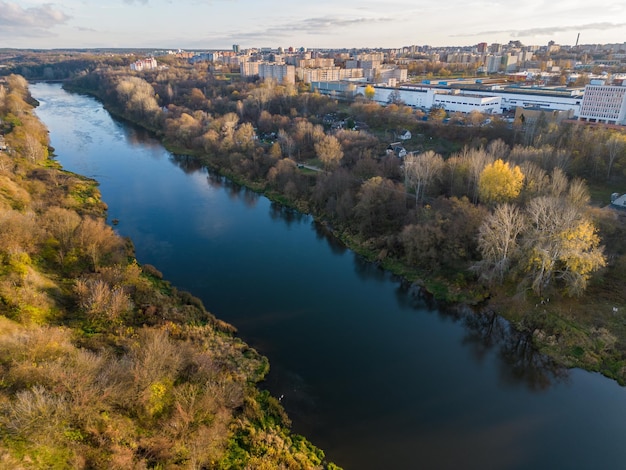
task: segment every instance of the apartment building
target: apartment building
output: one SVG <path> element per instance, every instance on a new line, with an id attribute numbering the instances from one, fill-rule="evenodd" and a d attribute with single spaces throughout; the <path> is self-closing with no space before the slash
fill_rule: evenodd
<path id="1" fill-rule="evenodd" d="M 334 66 L 332 67 L 308 68 L 300 68 L 296 69 L 296 75 L 298 79 L 306 83 L 319 82 L 327 82 L 361 78 L 363 77 L 363 69 L 346 69 Z"/>
<path id="2" fill-rule="evenodd" d="M 133 71 L 139 71 L 155 69 L 158 67 L 157 61 L 154 57 L 138 60 L 130 64 L 130 69 Z"/>
<path id="3" fill-rule="evenodd" d="M 610 124 L 626 125 L 626 85 L 618 86 L 610 86 L 602 84 L 590 84 L 585 87 L 585 92 L 582 101 L 579 116 L 580 120 Z"/>
<path id="4" fill-rule="evenodd" d="M 252 76 L 259 75 L 259 66 L 260 62 L 254 61 L 244 60 L 239 63 L 241 76 L 246 77 Z"/>
<path id="5" fill-rule="evenodd" d="M 260 62 L 258 68 L 258 74 L 261 79 L 272 79 L 279 83 L 284 83 L 295 84 L 295 68 L 293 65 L 277 64 L 264 62 Z"/>

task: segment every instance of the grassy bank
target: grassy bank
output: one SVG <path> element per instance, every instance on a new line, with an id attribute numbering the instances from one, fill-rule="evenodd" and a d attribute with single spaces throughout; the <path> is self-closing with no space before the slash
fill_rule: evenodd
<path id="1" fill-rule="evenodd" d="M 215 318 L 196 297 L 172 287 L 155 267 L 136 263 L 131 241 L 120 238 L 104 220 L 106 210 L 95 181 L 66 171 L 49 158 L 50 150 L 46 128 L 33 116 L 25 81 L 12 77 L 4 85 L 12 99 L 0 102 L 1 119 L 12 123 L 2 128 L 10 151 L 0 151 L 0 376 L 0 459 L 6 468 L 70 468 L 74 469 L 183 468 L 337 468 L 325 460 L 324 453 L 303 437 L 290 432 L 290 422 L 278 400 L 258 387 L 270 368 L 267 360 L 234 335 L 235 328 Z"/>

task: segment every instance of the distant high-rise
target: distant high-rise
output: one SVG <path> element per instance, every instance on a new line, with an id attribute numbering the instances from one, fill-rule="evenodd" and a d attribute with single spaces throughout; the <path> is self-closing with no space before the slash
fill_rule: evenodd
<path id="1" fill-rule="evenodd" d="M 232 48 L 235 53 L 239 53 L 240 52 L 240 48 L 239 44 L 233 44 Z"/>

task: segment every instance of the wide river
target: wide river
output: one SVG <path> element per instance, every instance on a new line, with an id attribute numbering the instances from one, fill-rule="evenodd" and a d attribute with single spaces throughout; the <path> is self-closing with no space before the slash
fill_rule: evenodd
<path id="1" fill-rule="evenodd" d="M 531 348 L 526 337 L 515 335 L 498 316 L 435 309 L 397 279 L 361 259 L 324 233 L 311 218 L 273 204 L 269 200 L 208 172 L 190 160 L 170 154 L 152 136 L 112 118 L 94 98 L 64 92 L 59 84 L 32 84 L 31 93 L 41 103 L 36 112 L 50 130 L 51 143 L 63 168 L 97 179 L 111 219 L 119 219 L 118 232 L 134 240 L 138 261 L 155 265 L 172 284 L 201 298 L 212 313 L 236 326 L 241 337 L 271 360 L 271 371 L 264 385 L 283 402 L 293 422 L 293 428 L 324 450 L 329 460 L 349 469 L 603 469 L 626 468 L 626 390 L 598 374 L 558 368 Z"/>

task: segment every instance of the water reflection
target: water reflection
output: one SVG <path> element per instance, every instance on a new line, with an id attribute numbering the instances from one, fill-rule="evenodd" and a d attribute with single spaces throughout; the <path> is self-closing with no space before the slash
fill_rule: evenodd
<path id="1" fill-rule="evenodd" d="M 134 147 L 139 147 L 143 150 L 148 150 L 151 155 L 157 160 L 161 160 L 168 153 L 163 151 L 163 146 L 150 132 L 130 122 L 113 116 L 112 121 L 115 126 L 115 130 L 121 132 L 125 142 Z M 97 128 L 98 126 L 93 126 Z"/>
<path id="2" fill-rule="evenodd" d="M 367 260 L 361 256 L 355 253 L 354 256 L 354 270 L 358 277 L 363 280 L 369 280 L 371 279 L 379 281 L 383 281 L 387 278 L 389 274 L 376 263 Z"/>
<path id="3" fill-rule="evenodd" d="M 451 321 L 462 325 L 465 331 L 461 343 L 468 348 L 471 356 L 476 362 L 480 363 L 495 356 L 500 383 L 508 385 L 522 384 L 532 391 L 542 391 L 557 383 L 567 381 L 569 374 L 568 369 L 558 365 L 555 361 L 538 351 L 533 345 L 531 333 L 515 330 L 508 321 L 490 310 L 476 310 L 464 305 L 446 305 L 434 300 L 432 296 L 419 286 L 397 279 L 398 287 L 395 291 L 397 303 L 402 307 L 413 309 L 417 315 L 425 311 L 434 312 L 443 320 Z M 356 274 L 365 281 L 374 280 L 380 282 L 392 276 L 381 268 L 377 264 L 366 260 L 362 256 L 354 255 L 354 265 Z"/>
<path id="4" fill-rule="evenodd" d="M 316 238 L 319 240 L 325 240 L 327 244 L 333 253 L 338 255 L 342 255 L 348 250 L 344 243 L 332 234 L 332 232 L 325 224 L 315 221 L 313 221 L 312 225 L 315 231 Z"/>
<path id="5" fill-rule="evenodd" d="M 198 158 L 191 156 L 187 155 L 171 154 L 170 161 L 180 168 L 186 174 L 192 174 L 197 172 L 203 169 L 203 165 L 201 163 Z"/>
<path id="6" fill-rule="evenodd" d="M 241 185 L 236 183 L 221 175 L 207 168 L 207 182 L 211 188 L 218 190 L 224 190 L 231 201 L 242 201 L 246 207 L 251 208 L 255 207 L 258 203 L 260 196 L 259 194 Z"/>
<path id="7" fill-rule="evenodd" d="M 272 220 L 284 222 L 288 227 L 295 223 L 300 223 L 304 220 L 309 218 L 310 216 L 276 202 L 271 202 L 269 209 L 269 214 Z"/>
<path id="8" fill-rule="evenodd" d="M 495 351 L 499 379 L 501 384 L 514 385 L 522 384 L 532 391 L 547 390 L 550 386 L 567 380 L 569 376 L 569 371 L 547 356 L 539 352 L 533 345 L 532 334 L 514 329 L 509 322 L 490 310 L 478 311 L 466 306 L 447 307 L 443 305 L 438 305 L 437 310 L 440 316 L 451 319 L 455 322 L 459 322 L 465 327 L 465 334 L 462 339 L 462 344 L 468 347 L 472 358 L 480 363 L 490 357 L 490 352 Z"/>

